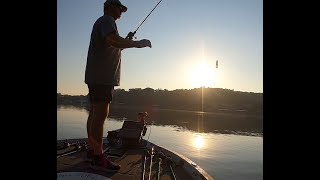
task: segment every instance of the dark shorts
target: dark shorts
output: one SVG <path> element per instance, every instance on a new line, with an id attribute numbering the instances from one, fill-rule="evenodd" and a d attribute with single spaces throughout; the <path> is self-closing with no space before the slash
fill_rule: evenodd
<path id="1" fill-rule="evenodd" d="M 110 103 L 112 101 L 114 90 L 114 86 L 112 85 L 102 85 L 92 84 L 88 84 L 89 94 L 89 99 L 91 103 L 98 102 L 106 102 Z"/>

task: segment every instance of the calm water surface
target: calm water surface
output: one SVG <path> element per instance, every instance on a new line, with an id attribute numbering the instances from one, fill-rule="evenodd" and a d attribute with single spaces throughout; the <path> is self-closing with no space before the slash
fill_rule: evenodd
<path id="1" fill-rule="evenodd" d="M 149 140 L 154 143 L 180 153 L 196 163 L 217 180 L 263 180 L 263 136 L 249 136 L 229 134 L 209 133 L 198 133 L 179 126 L 171 125 L 150 125 L 144 138 Z M 86 136 L 86 122 L 88 115 L 87 110 L 79 108 L 65 107 L 59 107 L 57 110 L 57 139 L 81 138 Z M 123 117 L 112 118 L 112 115 L 105 124 L 105 135 L 107 135 L 107 131 L 117 129 L 122 127 L 123 121 L 127 118 Z"/>

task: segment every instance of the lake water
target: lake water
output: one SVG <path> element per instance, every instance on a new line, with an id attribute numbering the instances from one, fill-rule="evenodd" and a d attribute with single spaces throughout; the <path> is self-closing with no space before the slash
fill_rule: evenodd
<path id="1" fill-rule="evenodd" d="M 263 138 L 262 134 L 252 133 L 240 133 L 234 134 L 222 133 L 219 131 L 210 130 L 204 131 L 206 125 L 199 116 L 184 115 L 188 112 L 183 112 L 177 113 L 171 110 L 162 110 L 161 113 L 155 113 L 155 111 L 151 111 L 150 116 L 147 117 L 147 121 L 153 122 L 153 125 L 148 126 L 147 132 L 144 138 L 154 143 L 180 153 L 193 161 L 201 167 L 214 178 L 217 180 L 263 180 Z M 86 138 L 86 121 L 88 116 L 88 112 L 85 108 L 65 107 L 57 107 L 57 139 Z M 110 116 L 106 122 L 104 132 L 107 136 L 107 131 L 121 128 L 123 121 L 127 119 L 135 120 L 133 113 L 141 109 L 121 110 L 115 108 L 111 110 Z M 190 123 L 190 120 L 180 120 L 184 116 L 193 117 L 194 124 Z M 164 114 L 166 114 L 164 123 L 158 120 L 164 118 Z M 181 123 L 168 123 L 168 121 L 175 122 L 179 121 Z"/>

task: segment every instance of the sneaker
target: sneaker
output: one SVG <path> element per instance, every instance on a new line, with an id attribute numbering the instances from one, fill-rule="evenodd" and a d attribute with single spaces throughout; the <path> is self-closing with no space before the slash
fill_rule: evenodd
<path id="1" fill-rule="evenodd" d="M 94 151 L 89 149 L 87 151 L 86 161 L 91 162 L 93 159 L 94 155 Z"/>
<path id="2" fill-rule="evenodd" d="M 90 166 L 92 169 L 107 172 L 113 172 L 118 171 L 121 167 L 121 166 L 115 163 L 110 161 L 106 158 L 104 154 L 101 155 L 97 156 L 96 155 L 93 159 L 90 165 Z"/>

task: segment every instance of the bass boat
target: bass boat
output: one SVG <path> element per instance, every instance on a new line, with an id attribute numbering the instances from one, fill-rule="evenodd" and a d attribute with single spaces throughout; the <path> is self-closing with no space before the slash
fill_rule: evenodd
<path id="1" fill-rule="evenodd" d="M 139 112 L 138 121 L 126 120 L 123 123 L 122 128 L 108 132 L 103 141 L 104 152 L 107 158 L 121 166 L 120 170 L 113 172 L 108 172 L 95 170 L 90 167 L 90 163 L 87 158 L 87 148 L 88 150 L 87 138 L 57 140 L 57 180 L 108 180 L 156 180 L 213 180 L 213 177 L 211 176 L 195 163 L 186 157 L 178 153 L 144 139 L 147 129 L 145 118 L 148 114 L 145 112 Z"/>

